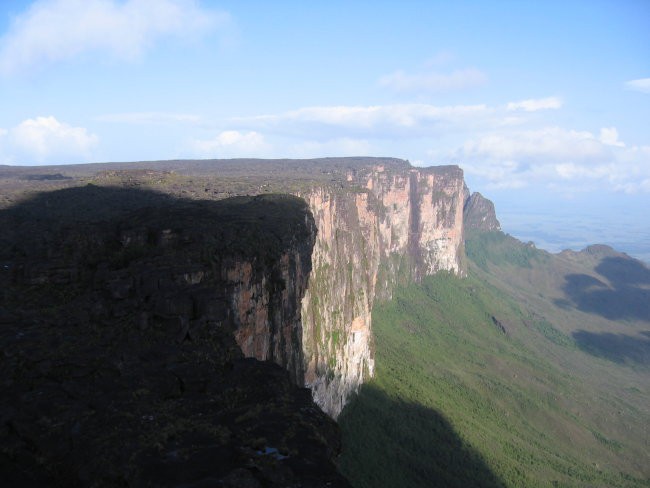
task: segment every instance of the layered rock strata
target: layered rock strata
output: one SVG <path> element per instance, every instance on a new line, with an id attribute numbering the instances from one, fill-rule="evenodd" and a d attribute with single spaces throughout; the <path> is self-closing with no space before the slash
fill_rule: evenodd
<path id="1" fill-rule="evenodd" d="M 303 342 L 305 361 L 305 384 L 312 388 L 314 399 L 329 415 L 337 416 L 353 392 L 374 373 L 374 357 L 371 327 L 371 313 L 374 302 L 381 298 L 388 299 L 396 283 L 414 281 L 441 270 L 463 275 L 463 225 L 464 185 L 462 172 L 458 167 L 412 168 L 407 165 L 390 164 L 364 167 L 347 172 L 347 185 L 338 188 L 318 187 L 304 195 L 314 216 L 318 233 L 312 256 L 313 269 L 302 306 Z"/>

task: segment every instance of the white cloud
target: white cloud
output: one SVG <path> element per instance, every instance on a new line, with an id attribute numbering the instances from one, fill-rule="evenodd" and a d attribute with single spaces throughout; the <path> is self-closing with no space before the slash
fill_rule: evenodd
<path id="1" fill-rule="evenodd" d="M 619 191 L 630 194 L 641 193 L 650 193 L 650 177 L 645 179 L 638 181 L 622 183 L 617 185 L 615 189 Z"/>
<path id="2" fill-rule="evenodd" d="M 191 150 L 201 157 L 212 158 L 222 158 L 241 157 L 262 156 L 266 154 L 270 149 L 263 135 L 255 131 L 247 132 L 242 132 L 234 130 L 229 130 L 218 133 L 214 138 L 206 140 L 194 140 L 191 144 Z"/>
<path id="3" fill-rule="evenodd" d="M 558 109 L 562 107 L 562 100 L 557 97 L 546 97 L 548 98 L 536 99 L 529 99 L 516 102 L 511 102 L 507 104 L 507 111 L 522 111 L 531 112 L 550 109 Z"/>
<path id="4" fill-rule="evenodd" d="M 373 152 L 371 144 L 367 140 L 348 138 L 340 138 L 324 142 L 312 141 L 306 141 L 292 145 L 288 149 L 289 157 L 300 158 L 334 157 L 341 156 L 369 156 Z"/>
<path id="5" fill-rule="evenodd" d="M 618 140 L 618 130 L 614 127 L 609 128 L 600 128 L 600 135 L 599 139 L 603 144 L 613 146 L 624 147 L 625 145 L 624 143 Z"/>
<path id="6" fill-rule="evenodd" d="M 470 88 L 482 85 L 487 82 L 487 76 L 479 70 L 474 68 L 466 68 L 468 69 L 456 70 L 447 74 L 432 72 L 420 74 L 408 74 L 401 70 L 381 77 L 379 80 L 380 85 L 394 90 L 400 92 L 441 92 L 459 90 Z"/>
<path id="7" fill-rule="evenodd" d="M 554 165 L 553 168 L 555 172 L 561 179 L 568 180 L 602 179 L 606 178 L 611 175 L 614 168 L 611 162 L 610 164 L 589 165 L 579 164 L 572 162 L 567 163 L 559 163 Z"/>
<path id="8" fill-rule="evenodd" d="M 89 52 L 130 60 L 136 59 L 161 38 L 172 36 L 184 38 L 193 38 L 229 21 L 227 14 L 203 9 L 193 0 L 37 0 L 24 13 L 14 18 L 8 31 L 0 41 L 0 73 L 10 74 L 31 67 L 67 60 Z"/>
<path id="9" fill-rule="evenodd" d="M 243 158 L 247 157 L 280 158 L 307 158 L 349 156 L 367 156 L 373 154 L 373 145 L 366 140 L 347 137 L 335 138 L 323 141 L 313 140 L 302 138 L 268 137 L 256 131 L 247 132 L 234 130 L 227 130 L 221 132 L 211 139 L 191 141 L 189 151 L 191 155 L 203 158 Z"/>
<path id="10" fill-rule="evenodd" d="M 650 146 L 633 146 L 620 150 L 620 156 L 619 158 L 623 171 L 619 171 L 618 177 L 614 181 L 616 190 L 632 193 L 646 192 L 650 193 Z"/>
<path id="11" fill-rule="evenodd" d="M 11 129 L 8 134 L 10 145 L 9 151 L 13 153 L 13 159 L 18 162 L 37 163 L 51 162 L 56 158 L 61 158 L 60 163 L 70 163 L 69 158 L 77 159 L 79 158 L 86 159 L 90 156 L 92 148 L 98 143 L 98 137 L 82 127 L 73 127 L 65 123 L 59 122 L 54 116 L 44 117 L 40 116 L 33 119 L 28 119 Z"/>
<path id="12" fill-rule="evenodd" d="M 182 124 L 196 124 L 201 122 L 201 118 L 197 115 L 178 113 L 156 112 L 131 112 L 129 113 L 123 113 L 107 114 L 96 117 L 95 120 L 103 122 L 120 123 L 147 125 L 160 125 L 181 123 Z"/>
<path id="13" fill-rule="evenodd" d="M 430 156 L 458 163 L 465 169 L 466 173 L 484 180 L 488 186 L 495 188 L 517 188 L 532 186 L 561 189 L 571 185 L 575 188 L 588 188 L 603 187 L 626 192 L 649 191 L 650 187 L 646 183 L 650 178 L 650 147 L 627 147 L 618 138 L 618 132 L 615 127 L 601 129 L 599 137 L 587 131 L 569 130 L 557 127 L 548 127 L 544 129 L 487 134 L 467 141 L 455 151 L 430 151 Z"/>
<path id="14" fill-rule="evenodd" d="M 624 83 L 625 88 L 629 90 L 650 94 L 650 78 L 644 78 L 642 79 L 631 80 Z"/>
<path id="15" fill-rule="evenodd" d="M 474 115 L 487 109 L 486 105 L 437 106 L 422 104 L 404 104 L 400 105 L 374 106 L 349 106 L 304 108 L 287 114 L 285 118 L 292 118 L 298 120 L 316 122 L 333 125 L 368 128 L 384 124 L 397 127 L 404 127 L 408 128 L 416 126 L 423 122 L 432 121 L 459 119 Z"/>
<path id="16" fill-rule="evenodd" d="M 509 160 L 530 162 L 561 161 L 593 161 L 606 159 L 608 155 L 607 148 L 589 132 L 583 131 L 566 130 L 556 127 L 550 127 L 539 130 L 523 131 L 511 133 L 489 134 L 475 140 L 469 140 L 463 146 L 460 153 L 467 158 L 476 158 L 496 160 Z"/>
<path id="17" fill-rule="evenodd" d="M 293 136 L 301 136 L 311 139 L 327 139 L 364 136 L 389 138 L 396 137 L 418 137 L 424 134 L 434 135 L 435 130 L 445 127 L 462 126 L 470 127 L 484 120 L 494 112 L 485 105 L 436 106 L 427 104 L 397 104 L 395 105 L 361 106 L 339 106 L 307 107 L 275 115 L 263 115 L 254 117 L 231 119 L 231 123 L 240 127 L 259 129 L 267 132 Z"/>
<path id="18" fill-rule="evenodd" d="M 4 136 L 9 132 L 6 129 L 0 128 L 0 137 Z"/>

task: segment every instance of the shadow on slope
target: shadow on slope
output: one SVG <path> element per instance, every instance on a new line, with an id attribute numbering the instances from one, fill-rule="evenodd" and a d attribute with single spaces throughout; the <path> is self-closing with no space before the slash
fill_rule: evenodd
<path id="1" fill-rule="evenodd" d="M 493 473 L 477 452 L 462 441 L 447 420 L 435 411 L 414 403 L 393 399 L 373 385 L 364 385 L 357 396 L 344 410 L 339 418 L 343 434 L 343 451 L 349 453 L 341 462 L 340 469 L 355 487 L 459 487 L 503 487 L 504 483 Z"/>
<path id="2" fill-rule="evenodd" d="M 603 258 L 595 268 L 596 272 L 609 281 L 610 285 L 592 276 L 585 274 L 570 274 L 565 277 L 565 282 L 563 289 L 568 299 L 579 309 L 583 311 L 600 315 L 611 320 L 625 319 L 650 321 L 650 270 L 639 261 L 629 258 L 608 256 Z M 566 306 L 566 302 L 562 301 L 556 304 Z"/>
<path id="3" fill-rule="evenodd" d="M 641 333 L 645 338 L 637 336 L 604 332 L 602 333 L 591 332 L 584 330 L 578 330 L 572 334 L 579 348 L 592 355 L 604 358 L 617 363 L 624 363 L 629 362 L 644 365 L 650 365 L 650 331 L 645 331 Z"/>

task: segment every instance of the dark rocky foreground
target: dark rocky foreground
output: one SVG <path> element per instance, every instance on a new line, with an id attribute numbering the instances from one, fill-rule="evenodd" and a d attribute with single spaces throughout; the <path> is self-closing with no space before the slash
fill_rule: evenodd
<path id="1" fill-rule="evenodd" d="M 232 304 L 231 296 L 246 282 L 257 300 L 266 304 L 267 317 L 254 323 L 268 324 L 269 357 L 300 345 L 280 324 L 300 311 L 290 306 L 301 298 L 288 296 L 287 279 L 310 269 L 310 260 L 294 263 L 300 255 L 309 258 L 314 237 L 313 218 L 301 199 L 274 195 L 209 202 L 185 201 L 147 191 L 88 187 L 45 193 L 0 211 L 0 445 L 0 486 L 182 486 L 186 487 L 349 486 L 332 464 L 339 448 L 338 426 L 313 403 L 309 390 L 296 387 L 287 371 L 269 361 L 245 360 L 233 335 L 249 312 Z M 244 278 L 232 271 L 248 265 Z"/>

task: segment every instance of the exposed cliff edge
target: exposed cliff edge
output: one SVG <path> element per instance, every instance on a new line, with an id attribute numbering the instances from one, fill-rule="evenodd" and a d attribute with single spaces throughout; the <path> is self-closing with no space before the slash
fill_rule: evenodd
<path id="1" fill-rule="evenodd" d="M 262 360 L 269 359 L 286 368 L 298 385 L 309 386 L 317 403 L 331 416 L 336 417 L 351 395 L 375 371 L 371 327 L 371 311 L 376 299 L 389 299 L 395 284 L 416 280 L 442 270 L 464 275 L 463 213 L 466 197 L 462 170 L 455 166 L 414 168 L 407 161 L 390 158 L 327 158 L 316 160 L 259 160 L 181 161 L 52 167 L 47 169 L 57 177 L 49 178 L 45 168 L 0 170 L 0 183 L 5 182 L 5 199 L 19 198 L 11 193 L 27 185 L 37 189 L 75 186 L 86 183 L 155 189 L 185 199 L 215 200 L 242 194 L 291 193 L 305 200 L 314 218 L 314 243 L 311 255 L 311 273 L 305 265 L 305 253 L 290 253 L 282 257 L 274 278 L 264 281 L 249 264 L 232 262 L 222 276 L 236 285 L 224 290 L 222 295 L 231 297 L 230 319 L 235 326 L 235 336 L 245 355 Z M 287 284 L 279 301 L 267 301 L 266 286 L 281 281 Z M 489 200 L 471 200 L 476 208 L 485 208 Z M 299 315 L 286 314 L 287 306 L 298 307 Z M 284 324 L 270 327 L 268 323 Z"/>
<path id="2" fill-rule="evenodd" d="M 371 310 L 376 299 L 390 297 L 394 286 L 400 281 L 413 281 L 442 269 L 463 275 L 463 173 L 458 167 L 411 168 L 405 163 L 392 162 L 363 167 L 347 172 L 345 185 L 339 188 L 317 187 L 305 194 L 319 231 L 312 255 L 313 270 L 302 307 L 303 341 L 306 368 L 305 375 L 306 385 L 312 388 L 315 400 L 326 412 L 335 417 L 339 414 L 349 397 L 374 371 L 374 357 L 371 327 Z"/>
<path id="3" fill-rule="evenodd" d="M 214 202 L 184 200 L 143 190 L 88 186 L 45 193 L 0 211 L 0 322 L 2 395 L 0 402 L 0 484 L 7 486 L 348 486 L 332 464 L 339 442 L 336 425 L 315 406 L 308 390 L 295 387 L 303 376 L 300 315 L 301 301 L 311 269 L 311 257 L 316 231 L 311 214 L 302 198 L 274 195 L 235 198 Z M 288 373 L 270 361 L 284 365 Z"/>

